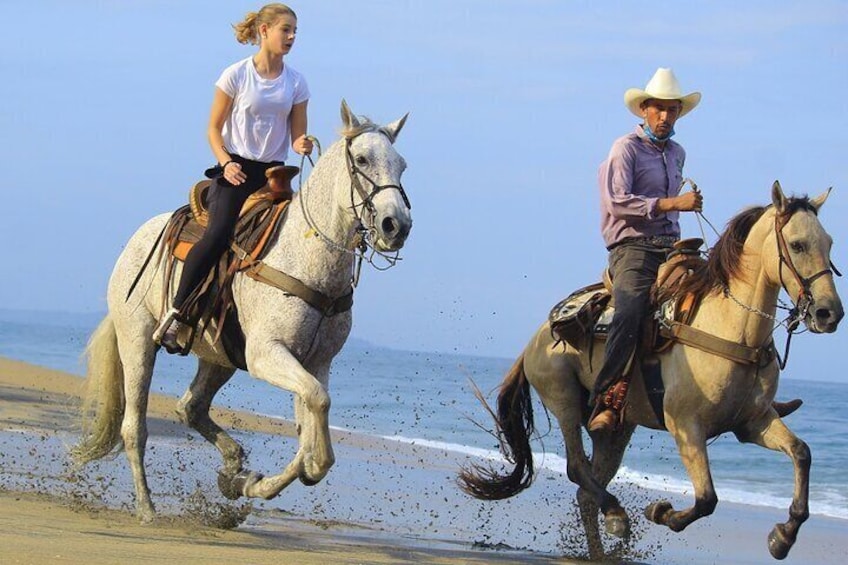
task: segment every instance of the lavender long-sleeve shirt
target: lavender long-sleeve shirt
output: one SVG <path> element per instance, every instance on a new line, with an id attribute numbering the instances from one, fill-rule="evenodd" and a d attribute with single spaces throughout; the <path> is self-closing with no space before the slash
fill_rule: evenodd
<path id="1" fill-rule="evenodd" d="M 661 213 L 656 210 L 659 199 L 678 195 L 683 177 L 682 172 L 685 159 L 685 151 L 682 146 L 669 139 L 662 150 L 647 138 L 641 126 L 637 126 L 634 132 L 617 139 L 613 144 L 607 159 L 601 164 L 598 175 L 601 207 L 601 230 L 605 244 L 608 248 L 625 238 L 662 235 L 681 236 L 677 211 Z"/>

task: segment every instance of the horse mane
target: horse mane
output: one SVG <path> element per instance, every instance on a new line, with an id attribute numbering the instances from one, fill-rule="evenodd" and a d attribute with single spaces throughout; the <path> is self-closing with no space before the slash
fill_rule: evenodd
<path id="1" fill-rule="evenodd" d="M 744 210 L 729 221 L 726 228 L 710 252 L 705 262 L 694 269 L 693 276 L 686 277 L 681 283 L 678 292 L 682 294 L 691 293 L 699 300 L 710 293 L 727 287 L 731 279 L 739 276 L 740 260 L 745 241 L 754 225 L 772 205 L 752 207 Z M 782 213 L 783 218 L 791 217 L 797 210 L 806 210 L 818 213 L 811 204 L 808 196 L 788 198 Z"/>
<path id="2" fill-rule="evenodd" d="M 340 133 L 342 137 L 349 140 L 367 132 L 376 132 L 381 130 L 380 126 L 371 121 L 368 117 L 360 116 L 358 118 L 359 124 L 343 128 Z"/>
<path id="3" fill-rule="evenodd" d="M 340 133 L 343 138 L 350 140 L 364 133 L 375 132 L 379 132 L 385 134 L 390 140 L 394 138 L 385 128 L 375 123 L 369 118 L 365 116 L 358 116 L 359 124 L 343 128 Z"/>

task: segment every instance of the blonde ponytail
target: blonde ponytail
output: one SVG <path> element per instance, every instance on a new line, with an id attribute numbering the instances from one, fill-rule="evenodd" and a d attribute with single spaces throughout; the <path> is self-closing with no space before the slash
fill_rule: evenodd
<path id="1" fill-rule="evenodd" d="M 248 12 L 243 21 L 232 26 L 235 31 L 237 41 L 242 44 L 259 44 L 260 40 L 259 35 L 259 25 L 264 24 L 269 25 L 273 25 L 279 17 L 286 15 L 290 15 L 296 19 L 297 17 L 295 13 L 291 8 L 284 4 L 278 3 L 264 5 L 258 12 Z"/>

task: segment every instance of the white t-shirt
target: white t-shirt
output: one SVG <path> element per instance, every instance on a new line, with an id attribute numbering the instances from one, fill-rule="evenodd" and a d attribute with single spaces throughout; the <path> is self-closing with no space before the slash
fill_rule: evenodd
<path id="1" fill-rule="evenodd" d="M 310 94 L 305 77 L 286 63 L 279 77 L 270 80 L 262 78 L 256 70 L 251 56 L 230 66 L 224 70 L 214 85 L 233 99 L 232 111 L 223 128 L 222 133 L 227 150 L 246 158 L 262 162 L 283 161 L 287 158 L 290 142 L 290 113 L 293 105 L 301 103 L 309 99 Z"/>

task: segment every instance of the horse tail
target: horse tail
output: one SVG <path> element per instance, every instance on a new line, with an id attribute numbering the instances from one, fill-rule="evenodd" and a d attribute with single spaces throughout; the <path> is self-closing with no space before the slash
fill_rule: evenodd
<path id="1" fill-rule="evenodd" d="M 124 413 L 125 401 L 123 389 L 124 374 L 123 367 L 119 354 L 116 330 L 112 318 L 107 314 L 90 338 L 84 354 L 87 359 L 87 374 L 85 390 L 81 405 L 82 426 L 80 443 L 72 449 L 71 453 L 75 461 L 81 465 L 108 455 L 121 441 L 120 431 Z"/>
<path id="2" fill-rule="evenodd" d="M 475 464 L 460 471 L 457 483 L 463 491 L 477 498 L 487 500 L 499 500 L 512 497 L 530 486 L 534 477 L 533 459 L 529 439 L 534 432 L 533 414 L 529 383 L 524 370 L 524 355 L 523 352 L 508 372 L 500 386 L 497 402 L 497 414 L 488 406 L 478 389 L 475 393 L 494 418 L 501 452 L 507 461 L 514 464 L 514 469 L 509 474 L 502 474 L 492 468 Z"/>

